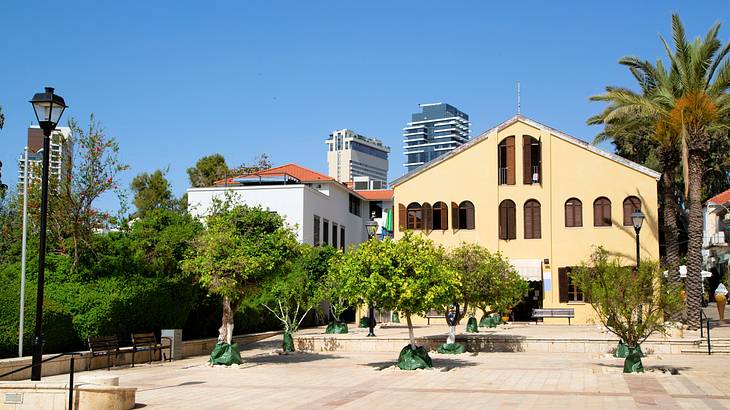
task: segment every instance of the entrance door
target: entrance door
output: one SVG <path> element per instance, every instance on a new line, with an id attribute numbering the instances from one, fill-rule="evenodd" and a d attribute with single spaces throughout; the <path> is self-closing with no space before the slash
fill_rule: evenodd
<path id="1" fill-rule="evenodd" d="M 543 293 L 542 288 L 543 286 L 542 281 L 530 281 L 528 292 L 520 303 L 512 309 L 512 320 L 517 321 L 530 321 L 531 319 L 532 309 L 542 308 L 543 302 Z"/>

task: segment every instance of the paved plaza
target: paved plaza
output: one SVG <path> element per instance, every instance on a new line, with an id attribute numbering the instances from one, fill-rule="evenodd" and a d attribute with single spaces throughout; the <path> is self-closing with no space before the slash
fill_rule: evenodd
<path id="1" fill-rule="evenodd" d="M 655 355 L 643 359 L 648 373 L 637 375 L 623 375 L 621 359 L 615 359 L 606 354 L 585 354 L 479 353 L 450 356 L 433 353 L 434 370 L 402 371 L 394 367 L 396 356 L 392 353 L 298 353 L 279 355 L 273 352 L 281 344 L 278 337 L 242 347 L 243 364 L 238 368 L 211 368 L 206 365 L 207 357 L 194 357 L 170 363 L 80 373 L 78 377 L 109 374 L 120 378 L 120 385 L 137 387 L 136 407 L 154 409 L 359 409 L 392 408 L 402 409 L 565 408 L 625 409 L 650 407 L 711 409 L 730 408 L 730 357 L 699 355 Z M 43 379 L 63 381 L 68 376 L 60 375 Z"/>

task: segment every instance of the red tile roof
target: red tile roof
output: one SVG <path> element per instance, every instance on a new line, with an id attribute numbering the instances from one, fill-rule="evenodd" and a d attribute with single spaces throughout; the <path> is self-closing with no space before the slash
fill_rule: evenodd
<path id="1" fill-rule="evenodd" d="M 330 177 L 304 167 L 291 163 L 253 173 L 228 178 L 228 184 L 235 184 L 234 178 L 237 178 L 251 176 L 280 176 L 289 175 L 303 182 L 329 181 L 333 181 L 334 179 Z M 213 184 L 217 186 L 226 184 L 226 180 L 219 180 Z"/>
<path id="2" fill-rule="evenodd" d="M 384 190 L 359 190 L 355 191 L 365 199 L 372 201 L 385 201 L 392 200 L 394 191 L 390 189 L 386 189 Z"/>
<path id="3" fill-rule="evenodd" d="M 724 204 L 729 201 L 730 201 L 730 189 L 727 190 L 711 198 L 706 202 L 711 202 L 717 204 Z"/>

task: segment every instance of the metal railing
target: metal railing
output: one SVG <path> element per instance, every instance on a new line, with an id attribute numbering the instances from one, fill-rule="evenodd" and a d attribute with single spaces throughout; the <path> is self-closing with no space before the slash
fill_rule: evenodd
<path id="1" fill-rule="evenodd" d="M 504 167 L 500 167 L 499 170 L 499 185 L 503 185 L 507 184 L 507 174 L 508 168 Z"/>
<path id="2" fill-rule="evenodd" d="M 31 364 L 11 371 L 0 375 L 0 379 L 18 372 L 29 369 L 35 366 L 39 366 L 44 363 L 58 358 L 64 356 L 70 356 L 69 373 L 69 378 L 68 409 L 73 410 L 73 390 L 75 357 L 76 355 L 80 356 L 83 354 L 79 352 L 66 352 L 55 355 L 43 360 L 36 364 Z"/>
<path id="3" fill-rule="evenodd" d="M 700 309 L 700 326 L 701 338 L 705 337 L 704 336 L 703 327 L 703 317 L 706 324 L 707 329 L 706 330 L 706 335 L 708 355 L 711 355 L 711 340 L 710 331 L 711 327 L 710 324 L 710 320 L 706 315 L 702 309 Z"/>

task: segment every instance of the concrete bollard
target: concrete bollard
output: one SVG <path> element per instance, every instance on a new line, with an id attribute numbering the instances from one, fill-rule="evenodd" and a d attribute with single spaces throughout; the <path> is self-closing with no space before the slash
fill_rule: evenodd
<path id="1" fill-rule="evenodd" d="M 171 355 L 173 360 L 178 360 L 183 358 L 182 329 L 162 329 L 161 334 L 161 338 L 169 338 L 172 344 L 171 349 Z"/>

